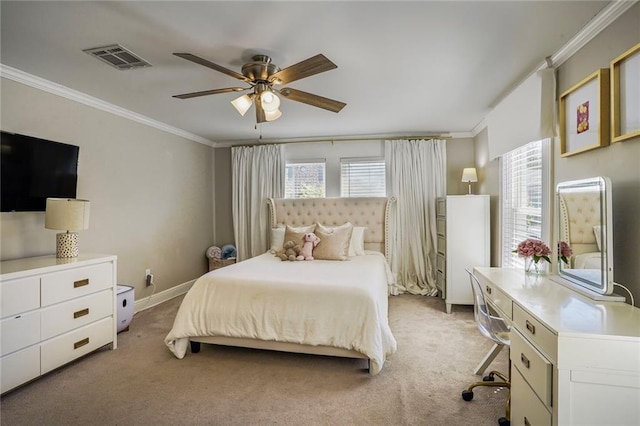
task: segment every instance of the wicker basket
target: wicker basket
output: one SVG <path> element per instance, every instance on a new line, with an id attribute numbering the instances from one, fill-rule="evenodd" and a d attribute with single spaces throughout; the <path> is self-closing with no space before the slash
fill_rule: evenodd
<path id="1" fill-rule="evenodd" d="M 226 266 L 233 264 L 236 262 L 236 258 L 231 258 L 227 259 L 209 259 L 209 271 L 211 271 Z"/>

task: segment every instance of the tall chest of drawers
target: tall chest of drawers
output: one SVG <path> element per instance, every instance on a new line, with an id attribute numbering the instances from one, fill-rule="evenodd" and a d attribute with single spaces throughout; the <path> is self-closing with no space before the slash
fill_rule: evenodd
<path id="1" fill-rule="evenodd" d="M 85 254 L 72 259 L 57 259 L 54 255 L 7 261 L 0 263 L 0 391 L 3 393 L 110 343 L 114 350 L 117 345 L 116 297 L 117 257 L 110 255 Z"/>
<path id="2" fill-rule="evenodd" d="M 447 314 L 451 312 L 452 305 L 456 304 L 473 305 L 473 296 L 468 275 L 464 269 L 472 270 L 475 266 L 490 266 L 490 199 L 488 195 L 454 195 L 437 199 L 436 205 L 438 242 L 437 247 L 436 272 L 436 283 L 440 295 L 445 301 Z"/>

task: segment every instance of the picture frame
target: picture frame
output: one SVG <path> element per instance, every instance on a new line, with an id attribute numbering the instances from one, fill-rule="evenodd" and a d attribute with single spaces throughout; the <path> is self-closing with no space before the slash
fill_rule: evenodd
<path id="1" fill-rule="evenodd" d="M 611 142 L 620 142 L 635 137 L 640 136 L 640 82 L 637 76 L 640 75 L 640 43 L 639 43 L 611 61 L 610 71 L 611 77 Z"/>
<path id="2" fill-rule="evenodd" d="M 609 145 L 610 141 L 610 71 L 607 67 L 596 71 L 563 93 L 559 100 L 560 153 L 562 158 Z"/>

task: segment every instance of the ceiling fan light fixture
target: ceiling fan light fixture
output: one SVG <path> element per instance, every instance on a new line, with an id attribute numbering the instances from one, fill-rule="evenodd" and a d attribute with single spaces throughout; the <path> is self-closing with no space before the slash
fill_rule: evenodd
<path id="1" fill-rule="evenodd" d="M 231 101 L 232 104 L 239 113 L 243 116 L 249 110 L 253 103 L 253 99 L 254 95 L 253 94 L 249 95 L 245 94 Z"/>
<path id="2" fill-rule="evenodd" d="M 260 93 L 260 99 L 262 107 L 266 113 L 273 112 L 277 111 L 280 105 L 280 101 L 279 97 L 275 95 L 272 91 L 268 90 Z"/>
<path id="3" fill-rule="evenodd" d="M 278 109 L 274 110 L 276 111 L 265 111 L 265 120 L 268 122 L 274 121 L 281 117 L 282 116 L 282 112 Z"/>

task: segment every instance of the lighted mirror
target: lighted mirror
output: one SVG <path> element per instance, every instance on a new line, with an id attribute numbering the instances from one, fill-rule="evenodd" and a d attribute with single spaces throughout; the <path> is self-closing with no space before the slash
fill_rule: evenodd
<path id="1" fill-rule="evenodd" d="M 556 190 L 556 201 L 558 217 L 558 275 L 574 284 L 585 288 L 599 294 L 608 295 L 613 292 L 613 269 L 612 218 L 611 183 L 607 177 L 596 177 L 587 179 L 558 183 Z M 568 255 L 567 246 L 570 248 L 571 254 L 562 259 L 563 254 Z"/>

